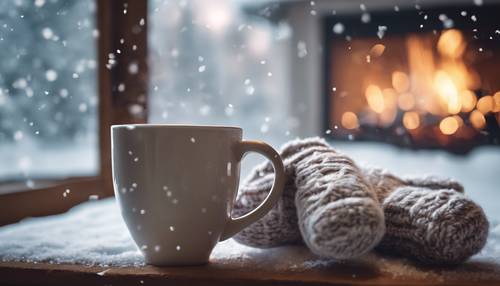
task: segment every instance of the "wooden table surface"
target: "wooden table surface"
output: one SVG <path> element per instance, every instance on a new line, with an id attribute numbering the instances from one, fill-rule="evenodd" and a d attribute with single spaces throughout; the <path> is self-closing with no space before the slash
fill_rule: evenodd
<path id="1" fill-rule="evenodd" d="M 230 258 L 212 258 L 209 264 L 201 266 L 179 267 L 157 267 L 151 266 L 129 267 L 104 267 L 63 264 L 12 262 L 0 262 L 0 284 L 15 285 L 209 285 L 376 285 L 500 285 L 500 264 L 474 259 L 461 265 L 453 267 L 433 267 L 418 265 L 402 259 L 387 257 L 371 253 L 357 260 L 342 262 L 319 260 L 310 254 L 308 250 L 299 246 L 288 246 Z"/>

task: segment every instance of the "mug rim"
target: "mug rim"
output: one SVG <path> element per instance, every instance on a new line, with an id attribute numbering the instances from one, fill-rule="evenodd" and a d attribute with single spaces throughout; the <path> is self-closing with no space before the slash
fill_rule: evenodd
<path id="1" fill-rule="evenodd" d="M 207 125 L 185 124 L 153 124 L 143 123 L 141 124 L 121 124 L 111 125 L 111 129 L 128 128 L 162 128 L 185 129 L 210 129 L 221 130 L 225 129 L 236 130 L 242 130 L 241 127 L 226 125 Z"/>

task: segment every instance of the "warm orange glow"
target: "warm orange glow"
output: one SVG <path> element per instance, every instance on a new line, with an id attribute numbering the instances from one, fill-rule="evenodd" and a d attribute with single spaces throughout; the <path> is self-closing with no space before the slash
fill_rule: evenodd
<path id="1" fill-rule="evenodd" d="M 379 87 L 375 85 L 369 85 L 366 89 L 365 94 L 369 107 L 373 110 L 378 113 L 382 113 L 384 110 L 384 97 Z"/>
<path id="2" fill-rule="evenodd" d="M 460 112 L 461 108 L 461 104 L 460 99 L 458 95 L 458 91 L 452 79 L 445 71 L 439 70 L 436 74 L 434 80 L 434 87 L 438 94 L 441 100 L 441 104 L 448 113 L 453 114 Z"/>
<path id="3" fill-rule="evenodd" d="M 469 119 L 474 128 L 479 129 L 485 128 L 486 122 L 484 115 L 479 111 L 477 110 L 475 110 L 470 114 Z"/>
<path id="4" fill-rule="evenodd" d="M 435 95 L 435 92 L 433 86 L 433 80 L 436 64 L 434 59 L 432 42 L 416 35 L 411 35 L 406 39 L 408 58 L 409 74 L 411 74 L 411 93 L 416 95 L 420 98 L 419 102 L 422 106 L 419 110 L 429 112 L 436 115 L 440 115 L 442 112 Z"/>
<path id="5" fill-rule="evenodd" d="M 377 57 L 381 56 L 384 52 L 385 50 L 385 46 L 381 44 L 377 44 L 373 46 L 370 51 L 370 55 Z"/>
<path id="6" fill-rule="evenodd" d="M 344 128 L 349 129 L 354 129 L 358 127 L 359 125 L 357 116 L 355 113 L 348 111 L 346 112 L 344 112 L 341 119 L 341 123 Z"/>
<path id="7" fill-rule="evenodd" d="M 500 91 L 499 91 L 495 93 L 493 97 L 494 97 L 495 107 L 494 105 L 493 112 L 500 112 Z"/>
<path id="8" fill-rule="evenodd" d="M 396 109 L 397 107 L 397 103 L 398 97 L 397 93 L 394 89 L 390 88 L 387 88 L 382 91 L 384 100 L 384 104 L 387 110 L 388 109 Z"/>
<path id="9" fill-rule="evenodd" d="M 461 109 L 462 112 L 469 112 L 473 110 L 476 105 L 477 99 L 476 95 L 471 91 L 469 90 L 464 90 L 460 92 L 460 100 L 462 104 Z"/>
<path id="10" fill-rule="evenodd" d="M 494 98 L 492 96 L 488 95 L 487 96 L 481 97 L 478 101 L 476 106 L 479 111 L 484 115 L 492 111 L 495 106 Z"/>
<path id="11" fill-rule="evenodd" d="M 468 68 L 463 59 L 466 43 L 461 32 L 457 30 L 451 29 L 442 32 L 438 40 L 437 47 L 440 56 L 437 60 L 433 53 L 433 43 L 428 39 L 423 39 L 416 36 L 410 36 L 407 41 L 409 72 L 411 76 L 411 93 L 419 98 L 416 108 L 421 112 L 428 112 L 435 115 L 445 116 L 462 112 L 469 112 L 475 107 L 476 99 L 474 94 L 469 93 L 470 91 L 478 88 L 480 84 L 480 78 L 474 70 Z"/>
<path id="12" fill-rule="evenodd" d="M 396 118 L 398 109 L 397 108 L 397 94 L 395 90 L 391 88 L 387 88 L 382 91 L 384 103 L 384 112 L 381 113 L 379 117 L 379 121 L 382 126 L 389 126 L 393 124 Z"/>
<path id="13" fill-rule="evenodd" d="M 437 44 L 437 48 L 440 54 L 452 58 L 460 58 L 465 50 L 466 45 L 461 32 L 454 29 L 450 29 L 443 32 L 440 37 Z"/>
<path id="14" fill-rule="evenodd" d="M 408 76 L 406 73 L 399 71 L 394 71 L 392 75 L 392 85 L 396 91 L 397 91 L 401 93 L 408 91 L 410 87 L 410 81 Z"/>
<path id="15" fill-rule="evenodd" d="M 411 130 L 418 128 L 420 124 L 420 117 L 418 113 L 416 112 L 405 112 L 403 116 L 403 125 L 404 125 L 406 129 Z"/>
<path id="16" fill-rule="evenodd" d="M 401 109 L 406 111 L 409 110 L 413 109 L 415 106 L 415 100 L 413 94 L 409 93 L 402 93 L 398 98 L 398 104 Z"/>
<path id="17" fill-rule="evenodd" d="M 336 107 L 335 115 L 341 113 L 341 125 L 347 129 L 358 129 L 360 124 L 372 127 L 380 127 L 401 130 L 402 126 L 408 130 L 416 130 L 410 133 L 414 140 L 433 140 L 432 135 L 441 144 L 448 145 L 452 140 L 473 140 L 480 129 L 486 128 L 486 119 L 488 119 L 488 128 L 493 116 L 500 122 L 500 90 L 490 90 L 497 87 L 494 82 L 483 86 L 479 74 L 471 63 L 477 63 L 476 54 L 468 48 L 469 37 L 455 29 L 447 29 L 439 33 L 429 34 L 409 34 L 405 36 L 406 50 L 395 53 L 382 44 L 367 45 L 368 41 L 352 42 L 353 61 L 364 65 L 365 57 L 372 62 L 366 66 L 367 71 L 351 72 L 344 82 L 350 82 L 352 87 L 348 95 L 356 93 L 357 97 L 350 97 L 346 106 Z M 400 58 L 405 52 L 407 56 L 407 64 Z M 494 92 L 486 96 L 478 97 L 485 92 Z M 359 97 L 359 92 L 364 93 L 365 98 Z M 454 136 L 448 138 L 441 134 Z M 396 44 L 402 39 L 395 39 Z"/>
<path id="18" fill-rule="evenodd" d="M 459 127 L 459 123 L 455 117 L 451 116 L 450 116 L 441 120 L 439 127 L 442 133 L 446 135 L 451 135 L 455 133 L 458 129 Z"/>
<path id="19" fill-rule="evenodd" d="M 463 126 L 464 125 L 464 121 L 463 120 L 460 116 L 456 115 L 454 115 L 453 118 L 456 118 L 454 119 L 458 122 L 459 128 Z"/>

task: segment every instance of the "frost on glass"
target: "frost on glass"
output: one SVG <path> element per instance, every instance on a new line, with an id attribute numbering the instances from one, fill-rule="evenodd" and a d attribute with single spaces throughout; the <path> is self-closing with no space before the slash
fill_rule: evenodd
<path id="1" fill-rule="evenodd" d="M 243 127 L 245 138 L 263 140 L 277 146 L 291 138 L 299 121 L 289 117 L 289 101 L 287 96 L 290 85 L 287 81 L 290 71 L 288 67 L 289 52 L 297 53 L 296 49 L 290 52 L 291 28 L 286 22 L 273 23 L 264 17 L 258 17 L 247 12 L 253 1 L 235 1 L 225 0 L 205 1 L 201 0 L 181 1 L 166 1 L 150 0 L 149 23 L 149 61 L 150 66 L 149 121 L 156 123 L 211 124 L 226 125 L 235 125 Z M 308 53 L 303 45 L 299 47 L 301 54 Z"/>
<path id="2" fill-rule="evenodd" d="M 28 185 L 32 186 L 32 179 L 43 178 L 56 178 L 95 174 L 97 167 L 97 133 L 96 54 L 95 45 L 98 34 L 95 25 L 95 13 L 96 7 L 94 1 L 84 0 L 77 1 L 47 0 L 25 1 L 0 1 L 0 162 L 0 180 L 26 180 Z"/>

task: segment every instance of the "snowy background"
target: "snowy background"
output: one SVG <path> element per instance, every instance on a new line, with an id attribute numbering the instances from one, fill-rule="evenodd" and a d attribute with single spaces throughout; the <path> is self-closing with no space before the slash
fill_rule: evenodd
<path id="1" fill-rule="evenodd" d="M 97 136 L 96 51 L 96 38 L 98 34 L 95 25 L 95 2 L 90 0 L 74 1 L 14 0 L 16 1 L 0 1 L 0 84 L 0 163 L 0 180 L 29 180 L 39 178 L 54 178 L 75 175 L 91 175 L 96 173 L 97 165 Z"/>
<path id="2" fill-rule="evenodd" d="M 276 25 L 261 18 L 251 17 L 243 11 L 252 1 L 232 1 L 224 0 L 204 1 L 200 0 L 184 1 L 168 1 L 154 0 L 150 2 L 149 23 L 150 65 L 151 83 L 149 93 L 149 121 L 155 123 L 179 123 L 237 125 L 244 128 L 245 137 L 267 141 L 278 145 L 288 138 L 293 138 L 295 128 L 300 124 L 300 119 L 289 117 L 289 72 L 288 65 L 292 31 L 286 22 Z"/>

